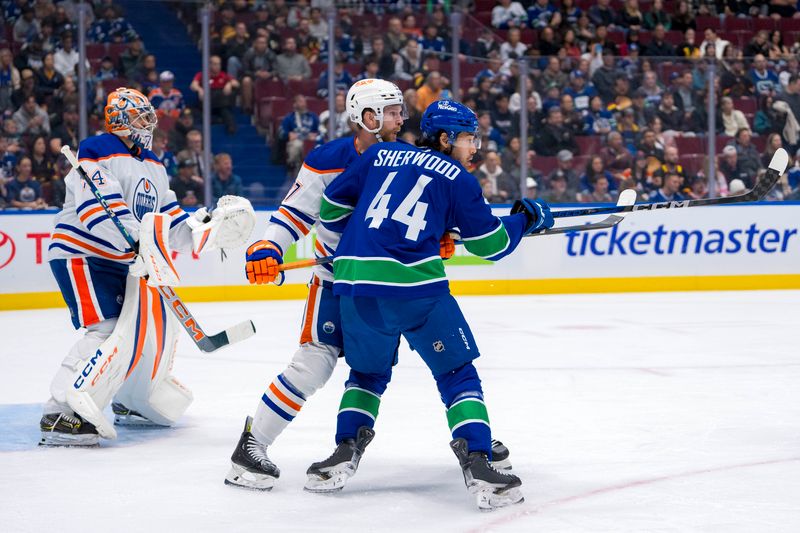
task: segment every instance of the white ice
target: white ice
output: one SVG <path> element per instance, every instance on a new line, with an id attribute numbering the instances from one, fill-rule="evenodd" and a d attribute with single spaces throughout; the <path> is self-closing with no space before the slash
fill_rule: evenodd
<path id="1" fill-rule="evenodd" d="M 281 370 L 294 352 L 302 301 L 191 305 L 192 310 L 210 332 L 252 317 L 258 328 L 257 337 L 212 355 L 203 355 L 182 338 L 174 373 L 195 392 L 195 402 L 176 428 L 161 430 L 121 430 L 118 441 L 104 441 L 99 449 L 42 449 L 37 446 L 41 404 L 48 396 L 48 382 L 74 338 L 65 309 L 0 313 L 0 529 L 4 531 L 278 531 L 282 530 L 393 531 L 728 531 L 747 532 L 800 531 L 800 352 L 798 348 L 800 291 L 459 298 L 484 356 L 476 362 L 484 384 L 494 435 L 509 445 L 515 472 L 523 479 L 524 504 L 486 514 L 476 511 L 448 443 L 450 438 L 434 382 L 418 356 L 404 347 L 376 427 L 377 435 L 355 476 L 341 494 L 323 496 L 302 492 L 306 467 L 332 452 L 336 411 L 347 369 L 342 360 L 328 386 L 313 397 L 269 452 L 283 471 L 277 487 L 270 493 L 247 492 L 222 485 L 245 415 L 252 413 L 266 385 Z"/>

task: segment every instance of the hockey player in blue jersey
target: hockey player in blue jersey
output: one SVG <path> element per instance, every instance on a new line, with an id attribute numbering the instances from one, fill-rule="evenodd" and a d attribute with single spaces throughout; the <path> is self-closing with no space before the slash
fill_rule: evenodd
<path id="1" fill-rule="evenodd" d="M 472 362 L 480 353 L 469 327 L 450 291 L 439 249 L 440 236 L 447 230 L 456 227 L 468 251 L 484 259 L 497 260 L 514 251 L 523 236 L 553 226 L 553 218 L 546 204 L 526 199 L 516 202 L 509 216 L 495 217 L 482 196 L 478 181 L 464 168 L 478 148 L 478 123 L 474 113 L 460 103 L 444 100 L 429 105 L 422 118 L 420 148 L 398 142 L 374 145 L 325 189 L 319 218 L 326 230 L 343 233 L 334 258 L 334 294 L 339 295 L 346 361 L 351 368 L 337 419 L 336 450 L 327 460 L 311 465 L 305 489 L 317 492 L 339 491 L 356 470 L 363 451 L 374 435 L 373 427 L 381 399 L 391 377 L 392 366 L 396 363 L 401 335 L 420 354 L 434 376 L 442 398 L 453 439 L 451 446 L 460 462 L 468 489 L 475 495 L 480 509 L 493 509 L 522 501 L 519 477 L 497 471 L 490 464 L 492 451 L 490 426 L 479 377 Z"/>

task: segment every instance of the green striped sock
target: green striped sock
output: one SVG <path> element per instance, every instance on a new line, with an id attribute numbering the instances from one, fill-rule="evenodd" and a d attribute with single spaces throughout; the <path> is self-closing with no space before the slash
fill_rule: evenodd
<path id="1" fill-rule="evenodd" d="M 448 423 L 451 433 L 455 432 L 460 427 L 470 423 L 481 423 L 489 426 L 489 419 L 487 410 L 483 401 L 477 398 L 466 398 L 456 402 L 448 408 L 447 413 Z"/>
<path id="2" fill-rule="evenodd" d="M 339 409 L 339 414 L 348 411 L 358 412 L 370 417 L 374 422 L 377 418 L 380 404 L 380 396 L 368 390 L 355 387 L 347 387 L 342 397 Z"/>

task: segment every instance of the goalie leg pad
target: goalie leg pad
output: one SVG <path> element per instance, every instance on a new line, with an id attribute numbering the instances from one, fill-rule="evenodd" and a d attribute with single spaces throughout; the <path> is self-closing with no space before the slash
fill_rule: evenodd
<path id="1" fill-rule="evenodd" d="M 115 401 L 136 412 L 157 425 L 168 426 L 173 424 L 182 416 L 193 400 L 192 392 L 171 375 L 180 328 L 176 318 L 166 310 L 163 299 L 156 289 L 147 287 L 147 306 L 150 315 L 146 338 L 138 365 L 131 371 L 125 383 L 115 397 Z"/>
<path id="2" fill-rule="evenodd" d="M 251 431 L 258 441 L 270 445 L 297 415 L 307 399 L 326 383 L 330 377 L 337 362 L 341 349 L 335 346 L 317 342 L 310 342 L 300 346 L 287 368 L 271 382 L 258 404 Z"/>
<path id="3" fill-rule="evenodd" d="M 171 217 L 165 214 L 155 214 L 151 212 L 144 215 L 141 222 L 139 239 L 139 254 L 130 269 L 131 274 L 139 277 L 148 276 L 148 286 L 175 286 L 179 284 L 180 278 L 171 258 L 171 250 L 169 244 L 169 232 Z"/>

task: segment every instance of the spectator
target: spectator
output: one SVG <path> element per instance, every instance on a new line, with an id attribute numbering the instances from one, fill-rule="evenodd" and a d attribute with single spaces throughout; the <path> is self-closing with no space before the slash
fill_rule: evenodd
<path id="1" fill-rule="evenodd" d="M 516 59 L 524 57 L 528 47 L 520 41 L 520 37 L 521 33 L 519 28 L 513 28 L 508 31 L 508 40 L 501 45 L 499 50 L 501 59 L 505 62 L 510 59 Z"/>
<path id="2" fill-rule="evenodd" d="M 187 148 L 187 139 L 188 133 L 194 129 L 193 113 L 190 108 L 185 108 L 181 113 L 177 121 L 172 129 L 168 134 L 168 145 L 174 152 L 178 153 Z M 200 175 L 203 175 L 201 167 Z"/>
<path id="3" fill-rule="evenodd" d="M 639 88 L 644 94 L 646 103 L 646 107 L 650 107 L 654 108 L 659 106 L 664 91 L 662 87 L 658 82 L 656 72 L 654 71 L 648 71 L 644 73 L 641 87 Z"/>
<path id="4" fill-rule="evenodd" d="M 203 178 L 197 175 L 195 162 L 190 158 L 179 159 L 177 175 L 170 180 L 170 188 L 175 194 L 177 200 L 182 207 L 194 207 L 203 205 L 204 201 L 204 182 Z"/>
<path id="5" fill-rule="evenodd" d="M 76 68 L 79 62 L 79 52 L 74 48 L 72 31 L 66 31 L 61 34 L 61 46 L 54 52 L 54 65 L 56 70 L 64 77 L 76 77 Z M 90 72 L 90 66 L 87 60 L 87 72 Z"/>
<path id="6" fill-rule="evenodd" d="M 560 89 L 566 87 L 568 79 L 566 74 L 561 71 L 559 57 L 549 57 L 547 61 L 547 66 L 542 72 L 539 78 L 539 85 L 538 89 L 540 93 L 546 92 L 549 87 L 555 85 Z"/>
<path id="7" fill-rule="evenodd" d="M 35 14 L 33 9 L 29 7 L 22 8 L 22 16 L 17 19 L 13 26 L 12 32 L 14 41 L 18 43 L 26 43 L 31 41 L 39 35 L 41 31 L 40 21 L 35 18 Z"/>
<path id="8" fill-rule="evenodd" d="M 48 115 L 37 103 L 35 96 L 29 95 L 21 107 L 14 113 L 13 118 L 17 125 L 18 130 L 21 134 L 50 136 L 50 123 Z"/>
<path id="9" fill-rule="evenodd" d="M 549 0 L 535 0 L 533 4 L 528 8 L 527 13 L 528 22 L 531 28 L 539 30 L 549 27 L 558 28 L 562 21 L 560 12 L 551 4 Z"/>
<path id="10" fill-rule="evenodd" d="M 665 161 L 664 147 L 659 143 L 655 131 L 651 129 L 645 129 L 642 134 L 641 142 L 638 147 L 638 151 L 642 154 L 643 158 L 647 160 L 649 165 L 654 167 L 659 166 Z"/>
<path id="11" fill-rule="evenodd" d="M 695 200 L 708 198 L 708 181 L 704 175 L 698 175 L 689 180 L 690 188 L 684 191 L 688 199 Z"/>
<path id="12" fill-rule="evenodd" d="M 740 59 L 735 59 L 731 64 L 730 68 L 724 68 L 720 82 L 721 94 L 735 98 L 755 95 L 755 88 L 752 80 L 744 68 L 744 62 Z"/>
<path id="13" fill-rule="evenodd" d="M 283 52 L 277 55 L 275 62 L 275 73 L 282 81 L 300 80 L 309 79 L 311 75 L 310 65 L 305 57 L 297 52 L 296 40 L 292 37 L 287 37 L 284 42 Z"/>
<path id="14" fill-rule="evenodd" d="M 20 89 L 21 85 L 20 71 L 13 65 L 13 57 L 9 48 L 0 48 L 0 112 L 13 108 L 12 99 L 13 92 Z"/>
<path id="15" fill-rule="evenodd" d="M 334 57 L 349 63 L 354 61 L 355 46 L 352 37 L 347 33 L 345 33 L 343 27 L 337 24 L 334 28 L 334 40 L 336 47 Z M 326 62 L 328 57 L 328 42 L 327 40 L 322 43 L 322 47 L 319 56 L 319 61 Z"/>
<path id="16" fill-rule="evenodd" d="M 773 133 L 768 136 L 767 141 L 765 145 L 765 149 L 761 157 L 762 168 L 767 167 L 769 164 L 774 154 L 779 148 L 783 148 L 783 142 L 779 134 Z"/>
<path id="17" fill-rule="evenodd" d="M 310 34 L 319 42 L 326 40 L 328 36 L 328 25 L 326 19 L 322 15 L 322 10 L 318 7 L 312 7 L 310 11 L 309 28 Z"/>
<path id="18" fill-rule="evenodd" d="M 755 87 L 756 93 L 760 95 L 775 94 L 779 86 L 779 79 L 777 75 L 772 69 L 768 68 L 766 58 L 761 54 L 757 54 L 754 58 L 753 63 L 753 67 L 750 71 L 749 75 L 752 82 Z"/>
<path id="19" fill-rule="evenodd" d="M 19 145 L 12 139 L 10 139 L 4 135 L 0 135 L 0 184 L 11 177 L 17 164 L 18 159 L 17 155 L 20 151 Z M 3 194 L 3 199 L 6 197 Z"/>
<path id="20" fill-rule="evenodd" d="M 538 47 L 540 55 L 544 57 L 549 56 L 555 56 L 559 55 L 561 47 L 559 42 L 557 41 L 554 30 L 551 26 L 547 26 L 540 31 Z"/>
<path id="21" fill-rule="evenodd" d="M 617 125 L 617 131 L 621 133 L 627 147 L 632 150 L 638 140 L 640 129 L 635 120 L 635 110 L 631 107 L 627 107 L 623 112 L 619 114 L 619 119 Z"/>
<path id="22" fill-rule="evenodd" d="M 536 200 L 539 196 L 539 184 L 534 177 L 528 176 L 526 180 L 525 198 Z"/>
<path id="23" fill-rule="evenodd" d="M 311 34 L 309 21 L 306 17 L 299 20 L 298 25 L 293 35 L 296 43 L 298 52 L 305 57 L 309 64 L 314 63 L 319 59 L 325 60 L 321 54 L 321 50 L 327 43 L 327 37 L 323 45 Z M 343 34 L 340 30 L 337 34 L 335 31 L 335 37 L 337 41 L 342 38 Z M 338 25 L 335 28 L 341 29 Z"/>
<path id="24" fill-rule="evenodd" d="M 675 56 L 676 52 L 674 47 L 670 43 L 665 40 L 666 32 L 664 25 L 658 24 L 654 29 L 651 41 L 645 48 L 643 55 L 650 57 L 666 58 Z"/>
<path id="25" fill-rule="evenodd" d="M 633 158 L 630 152 L 625 146 L 622 135 L 618 132 L 612 132 L 608 134 L 607 145 L 599 151 L 603 161 L 603 167 L 613 175 L 615 182 L 609 183 L 612 189 L 616 189 L 616 184 L 624 178 L 624 174 L 632 168 L 633 164 Z"/>
<path id="26" fill-rule="evenodd" d="M 689 58 L 699 58 L 701 54 L 700 49 L 695 43 L 696 33 L 694 28 L 689 28 L 684 31 L 684 41 L 678 45 L 676 51 L 677 56 Z"/>
<path id="27" fill-rule="evenodd" d="M 500 163 L 500 157 L 496 151 L 488 151 L 485 156 L 483 164 L 479 166 L 475 176 L 482 183 L 489 182 L 492 195 L 502 203 L 512 202 L 520 197 L 519 190 L 519 186 L 503 168 Z"/>
<path id="28" fill-rule="evenodd" d="M 564 171 L 556 168 L 551 175 L 549 181 L 549 186 L 542 198 L 550 204 L 567 203 L 575 203 L 577 199 L 575 191 L 568 187 L 568 180 Z"/>
<path id="29" fill-rule="evenodd" d="M 474 43 L 474 50 L 473 52 L 476 57 L 491 57 L 499 54 L 499 47 L 495 35 L 490 28 L 484 27 L 480 31 L 477 39 Z"/>
<path id="30" fill-rule="evenodd" d="M 769 47 L 768 58 L 775 61 L 782 60 L 787 60 L 792 57 L 792 54 L 790 48 L 784 44 L 781 31 L 779 30 L 773 30 L 769 35 L 768 45 Z"/>
<path id="31" fill-rule="evenodd" d="M 254 90 L 256 81 L 271 79 L 275 57 L 271 50 L 269 50 L 267 36 L 260 35 L 256 37 L 251 48 L 246 51 L 241 61 L 241 67 L 240 71 L 241 79 L 241 87 L 242 107 L 245 112 L 251 112 L 253 108 Z"/>
<path id="32" fill-rule="evenodd" d="M 679 0 L 675 12 L 672 16 L 672 30 L 677 31 L 685 32 L 689 29 L 696 30 L 696 24 L 693 11 L 689 0 Z"/>
<path id="33" fill-rule="evenodd" d="M 214 166 L 215 172 L 212 178 L 213 202 L 215 205 L 222 196 L 228 195 L 243 196 L 243 187 L 241 177 L 234 173 L 232 159 L 230 155 L 224 152 L 217 154 L 214 158 Z"/>
<path id="34" fill-rule="evenodd" d="M 191 160 L 195 169 L 193 172 L 204 178 L 209 175 L 204 164 L 203 139 L 201 131 L 192 129 L 186 135 L 186 145 L 184 149 L 177 153 L 177 157 L 178 161 L 185 160 Z"/>
<path id="35" fill-rule="evenodd" d="M 547 179 L 548 184 L 552 183 L 553 179 L 559 176 L 565 179 L 566 188 L 574 190 L 579 186 L 579 177 L 573 166 L 573 154 L 567 150 L 558 151 L 557 158 L 557 166 L 549 175 Z"/>
<path id="36" fill-rule="evenodd" d="M 682 178 L 677 173 L 671 172 L 667 172 L 663 178 L 661 187 L 655 191 L 655 193 L 649 196 L 649 202 L 662 202 L 681 201 L 685 199 L 683 195 L 680 192 L 682 182 Z"/>
<path id="37" fill-rule="evenodd" d="M 52 53 L 46 53 L 43 59 L 43 67 L 36 72 L 37 81 L 36 82 L 38 99 L 44 102 L 48 102 L 55 92 L 60 89 L 64 82 L 64 77 L 55 69 L 54 62 L 54 57 Z"/>
<path id="38" fill-rule="evenodd" d="M 577 151 L 578 147 L 573 134 L 564 124 L 561 109 L 557 106 L 551 108 L 548 113 L 547 121 L 541 132 L 534 140 L 534 148 L 538 154 L 546 156 L 553 156 L 562 150 L 567 150 L 573 153 Z"/>
<path id="39" fill-rule="evenodd" d="M 729 185 L 735 178 L 745 182 L 753 183 L 755 176 L 751 176 L 738 159 L 736 147 L 728 144 L 723 150 L 717 165 L 718 172 L 722 174 Z"/>
<path id="40" fill-rule="evenodd" d="M 602 55 L 602 65 L 594 71 L 592 78 L 592 82 L 598 93 L 602 99 L 603 103 L 609 103 L 615 98 L 614 87 L 615 81 L 617 74 L 614 63 L 614 55 L 609 51 L 604 49 Z"/>
<path id="41" fill-rule="evenodd" d="M 139 38 L 138 37 L 130 24 L 123 17 L 118 17 L 113 6 L 107 5 L 103 10 L 103 17 L 95 21 L 91 26 L 87 34 L 89 41 L 97 43 L 110 43 L 131 42 Z"/>
<path id="42" fill-rule="evenodd" d="M 430 24 L 425 27 L 423 36 L 419 39 L 419 43 L 424 55 L 434 54 L 442 58 L 443 58 L 442 54 L 447 50 L 447 44 L 443 38 L 438 36 L 438 29 L 434 24 Z"/>
<path id="43" fill-rule="evenodd" d="M 509 97 L 504 92 L 496 96 L 494 108 L 492 111 L 492 125 L 500 132 L 504 139 L 509 139 L 514 126 L 513 122 L 514 118 L 509 109 Z"/>
<path id="44" fill-rule="evenodd" d="M 174 87 L 174 74 L 168 70 L 164 70 L 159 76 L 159 86 L 151 90 L 149 94 L 149 98 L 159 118 L 166 116 L 177 119 L 185 107 L 184 99 L 181 91 Z"/>
<path id="45" fill-rule="evenodd" d="M 32 168 L 31 158 L 24 156 L 19 159 L 16 168 L 16 173 L 13 179 L 6 183 L 6 202 L 11 207 L 27 210 L 36 210 L 48 208 L 42 196 L 41 186 L 31 174 Z"/>
<path id="46" fill-rule="evenodd" d="M 606 175 L 598 174 L 592 177 L 590 181 L 591 188 L 578 194 L 578 201 L 584 203 L 609 203 L 613 202 L 613 198 L 609 192 L 609 187 L 610 181 Z"/>
<path id="47" fill-rule="evenodd" d="M 167 135 L 162 129 L 156 129 L 153 133 L 152 150 L 164 166 L 168 176 L 173 177 L 177 175 L 177 160 L 175 156 L 171 151 L 167 150 Z"/>
<path id="48" fill-rule="evenodd" d="M 620 26 L 629 30 L 639 31 L 641 29 L 644 22 L 644 17 L 639 9 L 638 0 L 625 0 L 623 7 L 617 19 L 617 22 Z"/>
<path id="49" fill-rule="evenodd" d="M 723 58 L 725 53 L 725 49 L 729 47 L 730 43 L 726 40 L 719 38 L 715 30 L 711 28 L 706 28 L 704 31 L 705 40 L 700 44 L 700 57 L 706 57 L 711 56 L 719 60 Z M 713 54 L 708 50 L 709 48 L 713 50 Z"/>
<path id="50" fill-rule="evenodd" d="M 378 64 L 378 78 L 389 80 L 394 75 L 395 69 L 395 62 L 391 54 L 386 48 L 383 38 L 379 37 L 373 37 L 372 41 L 372 52 L 365 58 L 365 62 L 374 61 Z"/>
<path id="51" fill-rule="evenodd" d="M 288 165 L 293 173 L 299 168 L 302 162 L 304 147 L 304 141 L 316 141 L 319 133 L 319 119 L 316 114 L 308 111 L 306 97 L 300 93 L 293 96 L 293 111 L 283 118 L 280 127 L 279 136 L 280 144 L 284 147 Z"/>
<path id="52" fill-rule="evenodd" d="M 212 117 L 219 119 L 224 123 L 228 133 L 233 135 L 236 131 L 236 124 L 232 109 L 232 101 L 235 97 L 234 93 L 240 86 L 238 80 L 234 79 L 222 70 L 222 62 L 220 57 L 215 55 L 210 57 L 209 66 L 209 85 L 211 92 L 210 96 Z M 203 102 L 202 72 L 197 72 L 190 86 L 191 90 L 197 92 L 198 101 Z"/>
<path id="53" fill-rule="evenodd" d="M 674 98 L 671 92 L 667 92 L 663 94 L 660 105 L 658 106 L 656 114 L 661 120 L 665 131 L 681 131 L 684 129 L 683 118 L 683 114 L 679 108 L 674 103 Z"/>
<path id="54" fill-rule="evenodd" d="M 349 73 L 345 69 L 342 61 L 337 60 L 334 65 L 334 84 L 335 92 L 347 92 L 350 87 L 353 83 L 353 80 Z M 328 97 L 328 72 L 326 68 L 320 77 L 317 90 L 317 96 L 324 99 Z"/>
<path id="55" fill-rule="evenodd" d="M 31 164 L 31 176 L 41 184 L 50 182 L 54 176 L 55 168 L 54 162 L 49 157 L 46 140 L 44 136 L 37 136 L 31 144 L 30 154 Z"/>
<path id="56" fill-rule="evenodd" d="M 771 95 L 759 98 L 759 107 L 754 118 L 754 131 L 760 135 L 764 135 L 768 134 L 781 132 L 785 121 L 779 112 L 773 108 L 774 98 Z"/>
<path id="57" fill-rule="evenodd" d="M 422 37 L 422 33 L 421 28 L 418 26 L 415 15 L 407 11 L 403 18 L 402 23 L 402 30 L 408 37 L 413 39 L 418 40 Z"/>
<path id="58" fill-rule="evenodd" d="M 478 135 L 481 139 L 481 145 L 483 149 L 490 151 L 501 151 L 505 145 L 505 141 L 500 132 L 491 125 L 491 113 L 488 111 L 478 111 L 478 122 L 479 128 Z"/>
<path id="59" fill-rule="evenodd" d="M 135 78 L 139 68 L 147 53 L 141 40 L 137 37 L 131 41 L 126 49 L 119 57 L 119 66 L 118 71 L 123 77 L 131 79 Z"/>
<path id="60" fill-rule="evenodd" d="M 604 107 L 600 96 L 595 96 L 590 99 L 590 105 L 589 109 L 584 117 L 584 132 L 588 135 L 606 135 L 611 131 L 616 129 L 617 124 L 614 115 Z"/>
<path id="61" fill-rule="evenodd" d="M 513 27 L 519 27 L 524 26 L 527 22 L 527 14 L 520 2 L 508 0 L 500 0 L 498 4 L 492 10 L 492 26 L 499 29 L 507 29 Z"/>
<path id="62" fill-rule="evenodd" d="M 328 126 L 330 113 L 330 109 L 325 109 L 320 115 L 320 121 L 319 130 L 322 137 L 327 141 L 350 135 L 352 131 L 349 119 L 349 114 L 346 108 L 345 92 L 337 92 L 335 99 L 335 115 L 334 119 L 335 129 L 332 136 L 328 137 Z"/>
<path id="63" fill-rule="evenodd" d="M 434 70 L 427 75 L 425 79 L 425 83 L 417 91 L 417 107 L 418 111 L 423 112 L 432 103 L 440 99 L 442 91 L 446 83 L 440 73 Z"/>
<path id="64" fill-rule="evenodd" d="M 589 18 L 595 26 L 612 26 L 616 20 L 616 16 L 610 6 L 610 0 L 597 0 L 596 4 L 589 8 L 588 13 Z"/>
<path id="65" fill-rule="evenodd" d="M 420 50 L 419 43 L 415 40 L 409 39 L 402 50 L 401 50 L 395 63 L 395 70 L 394 75 L 396 79 L 409 81 L 413 80 L 416 74 L 422 70 L 423 56 Z"/>
<path id="66" fill-rule="evenodd" d="M 571 131 L 574 136 L 582 135 L 584 124 L 582 113 L 575 109 L 573 98 L 568 94 L 562 94 L 560 101 L 560 106 L 562 113 L 565 126 Z"/>
<path id="67" fill-rule="evenodd" d="M 665 178 L 667 174 L 677 174 L 681 179 L 681 187 L 685 186 L 688 182 L 685 170 L 679 163 L 679 154 L 678 149 L 674 146 L 668 146 L 664 148 L 664 161 L 656 171 L 662 178 Z"/>
<path id="68" fill-rule="evenodd" d="M 733 144 L 737 151 L 737 157 L 742 168 L 749 174 L 749 179 L 744 180 L 749 189 L 755 185 L 755 179 L 759 172 L 763 168 L 760 155 L 755 147 L 752 143 L 752 134 L 749 128 L 742 128 L 737 131 Z"/>
<path id="69" fill-rule="evenodd" d="M 646 30 L 653 30 L 660 23 L 666 31 L 671 29 L 671 18 L 669 14 L 664 11 L 663 0 L 654 0 L 653 4 L 645 15 L 643 25 Z"/>
<path id="70" fill-rule="evenodd" d="M 720 114 L 723 125 L 723 130 L 725 134 L 731 137 L 735 136 L 737 131 L 742 128 L 750 128 L 746 118 L 742 112 L 734 108 L 733 100 L 727 96 L 721 97 L 720 108 Z"/>
<path id="71" fill-rule="evenodd" d="M 235 25 L 235 34 L 225 43 L 221 53 L 227 71 L 231 76 L 238 79 L 240 74 L 241 64 L 241 59 L 250 47 L 251 42 L 250 35 L 244 22 L 237 22 Z"/>
<path id="72" fill-rule="evenodd" d="M 743 55 L 748 58 L 758 55 L 762 55 L 766 57 L 770 55 L 770 46 L 768 34 L 767 30 L 761 30 L 756 33 L 752 39 L 744 49 Z"/>
<path id="73" fill-rule="evenodd" d="M 78 128 L 79 116 L 77 106 L 73 104 L 64 106 L 61 117 L 61 124 L 52 130 L 51 134 L 53 138 L 59 139 L 61 145 L 68 145 L 72 147 L 77 147 L 79 143 L 79 138 Z"/>
<path id="74" fill-rule="evenodd" d="M 384 37 L 388 49 L 390 53 L 395 54 L 399 53 L 406 45 L 408 38 L 406 34 L 402 30 L 402 24 L 400 19 L 396 17 L 391 17 L 388 22 L 388 26 L 387 31 Z"/>
<path id="75" fill-rule="evenodd" d="M 571 96 L 575 107 L 579 112 L 583 113 L 589 110 L 591 100 L 597 93 L 593 85 L 589 83 L 587 85 L 585 74 L 580 70 L 575 69 L 570 75 L 570 85 L 564 90 L 564 94 Z"/>

